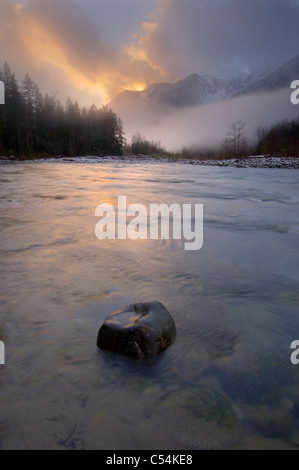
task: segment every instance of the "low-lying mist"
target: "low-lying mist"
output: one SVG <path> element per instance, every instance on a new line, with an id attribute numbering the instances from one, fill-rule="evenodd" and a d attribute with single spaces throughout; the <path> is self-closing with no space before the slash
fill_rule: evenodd
<path id="1" fill-rule="evenodd" d="M 292 105 L 290 100 L 291 90 L 282 89 L 278 91 L 239 96 L 221 101 L 190 108 L 178 109 L 154 105 L 145 101 L 140 102 L 137 107 L 124 108 L 117 111 L 124 123 L 124 129 L 129 143 L 133 135 L 138 132 L 150 140 L 159 141 L 163 147 L 172 152 L 180 152 L 183 147 L 190 149 L 212 149 L 216 150 L 221 146 L 232 123 L 241 120 L 246 123 L 246 135 L 249 143 L 254 143 L 256 130 L 259 126 L 268 127 L 284 120 L 299 118 L 299 106 Z"/>

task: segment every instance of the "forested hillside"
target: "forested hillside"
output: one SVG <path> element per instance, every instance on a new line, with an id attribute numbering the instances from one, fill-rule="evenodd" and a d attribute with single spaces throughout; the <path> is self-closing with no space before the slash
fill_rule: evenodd
<path id="1" fill-rule="evenodd" d="M 122 154 L 125 143 L 123 127 L 121 120 L 112 110 L 106 107 L 97 108 L 94 104 L 89 108 L 80 108 L 77 102 L 68 99 L 64 107 L 55 94 L 43 96 L 37 84 L 33 82 L 27 73 L 20 87 L 14 74 L 6 62 L 0 71 L 0 78 L 5 86 L 5 105 L 0 105 L 0 154 L 11 154 L 31 156 L 64 155 L 72 156 L 85 155 L 118 155 Z"/>

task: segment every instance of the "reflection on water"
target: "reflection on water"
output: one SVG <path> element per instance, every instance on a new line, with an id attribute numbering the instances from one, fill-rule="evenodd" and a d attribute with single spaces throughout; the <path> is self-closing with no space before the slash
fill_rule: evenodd
<path id="1" fill-rule="evenodd" d="M 298 213 L 299 195 L 298 172 L 290 170 L 215 168 L 170 164 L 145 164 L 127 165 L 123 163 L 87 164 L 36 163 L 2 164 L 0 193 L 1 205 L 1 285 L 0 338 L 6 345 L 6 366 L 0 366 L 0 446 L 4 449 L 182 449 L 205 448 L 284 448 L 299 445 L 299 369 L 290 362 L 290 343 L 299 337 L 298 298 L 299 234 Z M 182 240 L 98 240 L 95 235 L 95 209 L 101 203 L 116 205 L 120 195 L 125 195 L 129 203 L 204 204 L 204 242 L 201 251 L 184 252 Z M 109 313 L 129 303 L 160 300 L 174 316 L 178 334 L 175 343 L 154 362 L 141 363 L 96 348 L 97 331 Z"/>

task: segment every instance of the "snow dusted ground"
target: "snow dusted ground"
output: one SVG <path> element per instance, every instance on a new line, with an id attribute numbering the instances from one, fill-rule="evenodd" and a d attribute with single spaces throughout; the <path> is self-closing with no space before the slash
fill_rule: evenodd
<path id="1" fill-rule="evenodd" d="M 233 159 L 221 160 L 208 160 L 186 159 L 179 160 L 172 158 L 164 158 L 141 155 L 136 156 L 132 155 L 133 156 L 91 156 L 73 157 L 59 156 L 51 158 L 36 160 L 35 161 L 59 162 L 58 161 L 68 163 L 72 162 L 79 163 L 104 163 L 121 162 L 130 164 L 139 163 L 168 163 L 176 162 L 180 164 L 188 164 L 206 166 L 233 167 L 244 168 L 274 168 L 295 169 L 299 169 L 299 157 L 278 157 L 259 155 L 261 156 L 252 156 Z M 18 157 L 10 156 L 0 156 L 0 161 L 4 162 L 15 161 L 19 161 Z"/>
<path id="2" fill-rule="evenodd" d="M 299 169 L 299 158 L 285 157 L 279 157 L 265 156 L 254 156 L 246 157 L 238 159 L 220 160 L 189 161 L 189 163 L 194 164 L 208 166 L 235 167 L 244 168 L 252 167 L 250 168 L 278 168 L 295 169 Z"/>

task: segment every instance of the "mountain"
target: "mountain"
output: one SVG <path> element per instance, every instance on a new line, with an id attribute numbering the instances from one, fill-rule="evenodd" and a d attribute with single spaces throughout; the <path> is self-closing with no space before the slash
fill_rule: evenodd
<path id="1" fill-rule="evenodd" d="M 131 108 L 140 105 L 145 102 L 153 107 L 164 105 L 171 108 L 181 108 L 201 105 L 225 99 L 237 93 L 241 90 L 247 87 L 260 76 L 253 74 L 244 75 L 227 80 L 205 75 L 192 74 L 186 78 L 175 83 L 157 83 L 151 84 L 145 91 L 131 91 L 127 90 L 120 93 L 108 104 L 114 111 L 118 112 L 125 108 Z"/>
<path id="2" fill-rule="evenodd" d="M 264 75 L 251 83 L 245 88 L 236 94 L 238 95 L 243 94 L 248 94 L 261 92 L 268 91 L 272 91 L 283 88 L 289 88 L 293 80 L 299 79 L 299 55 L 298 55 L 278 68 Z"/>
<path id="3" fill-rule="evenodd" d="M 221 79 L 206 75 L 200 76 L 197 74 L 193 74 L 173 84 L 164 83 L 154 84 L 141 93 L 141 99 L 154 101 L 176 107 L 181 107 L 196 106 L 224 99 L 230 96 L 246 86 L 256 78 L 253 74 L 245 77 L 227 80 Z"/>
<path id="4" fill-rule="evenodd" d="M 184 146 L 214 146 L 216 141 L 224 137 L 230 123 L 237 121 L 241 119 L 248 125 L 248 131 L 252 139 L 257 125 L 267 127 L 285 119 L 297 119 L 299 107 L 292 104 L 290 99 L 291 93 L 290 86 L 293 80 L 299 80 L 299 55 L 274 70 L 261 73 L 240 74 L 230 78 L 219 78 L 207 75 L 192 74 L 186 78 L 175 83 L 153 83 L 143 91 L 122 91 L 108 104 L 123 121 L 126 135 L 129 140 L 137 132 L 144 134 L 147 138 L 157 141 L 161 141 L 164 145 L 174 149 Z"/>
<path id="5" fill-rule="evenodd" d="M 109 104 L 112 109 L 121 115 L 125 114 L 130 110 L 135 110 L 149 108 L 163 112 L 163 110 L 171 111 L 172 109 L 196 106 L 227 99 L 234 96 L 247 95 L 253 93 L 276 90 L 280 88 L 289 88 L 292 81 L 299 78 L 299 55 L 276 69 L 266 73 L 256 73 L 244 74 L 228 79 L 222 79 L 207 75 L 203 75 L 193 74 L 175 83 L 157 83 L 151 84 L 145 91 L 124 91 L 118 94 Z"/>
<path id="6" fill-rule="evenodd" d="M 211 77 L 199 76 L 197 74 L 193 74 L 173 84 L 164 83 L 151 85 L 148 89 L 141 93 L 141 98 L 147 100 L 154 101 L 171 106 L 178 107 L 184 107 L 200 105 L 216 99 L 221 99 L 226 93 L 224 84 L 219 80 Z"/>

